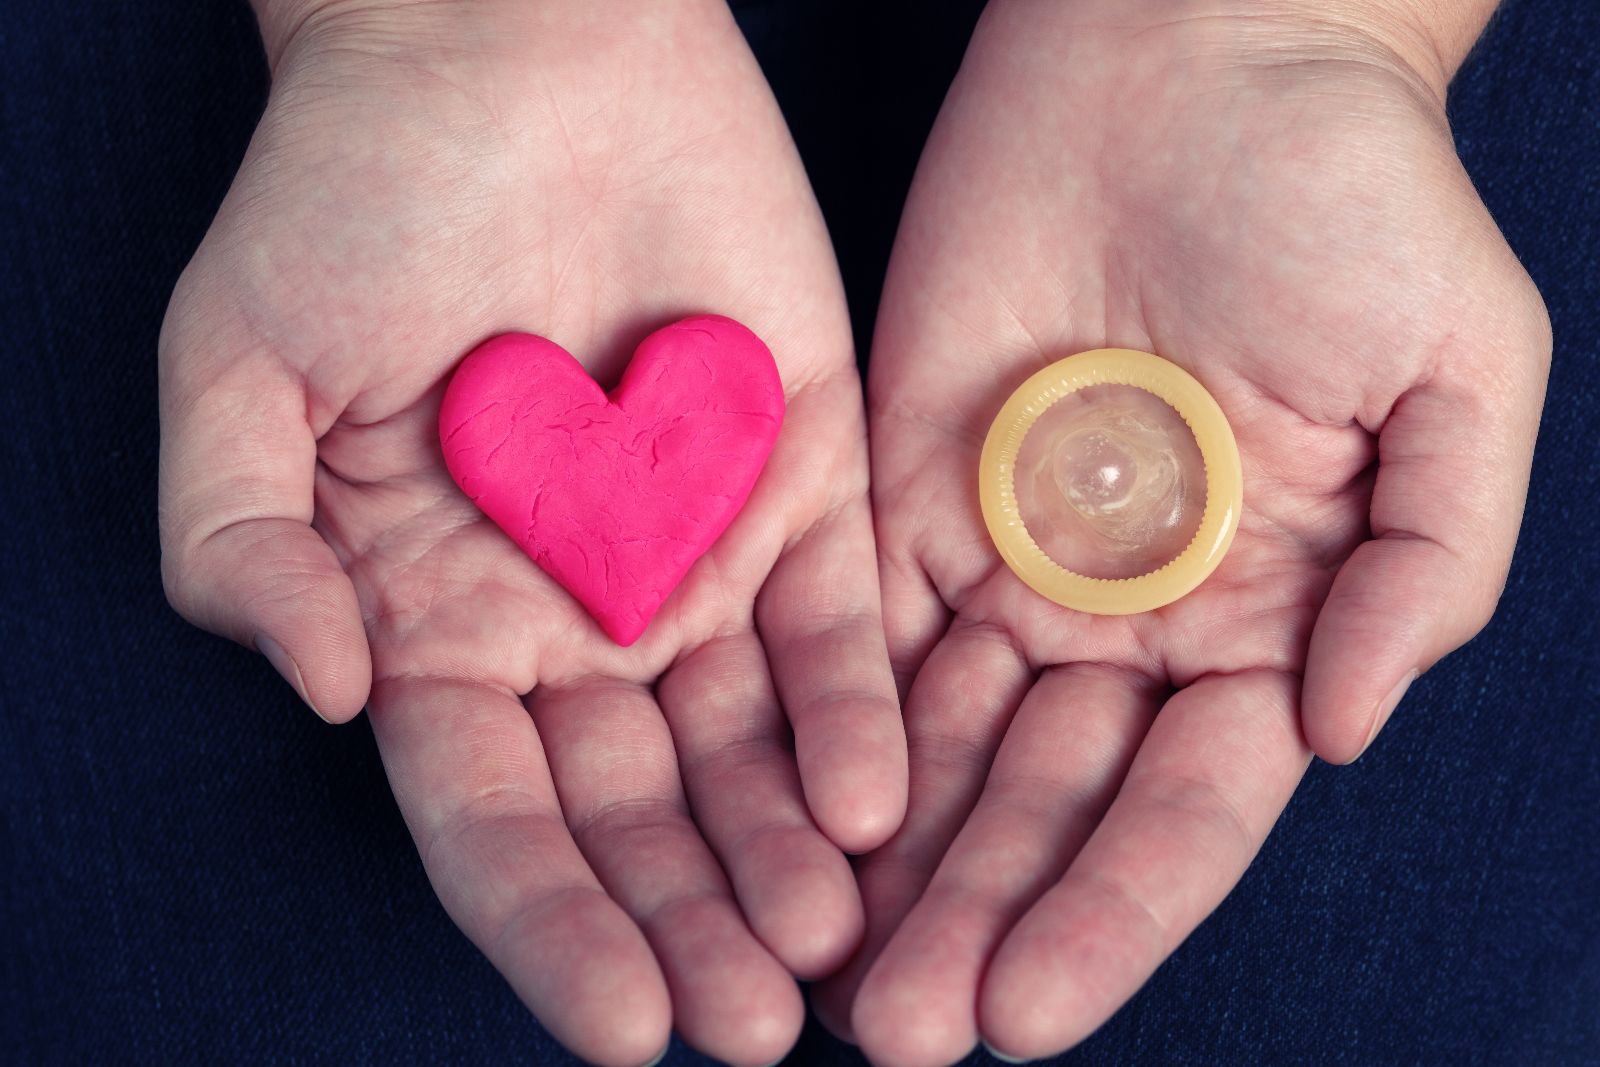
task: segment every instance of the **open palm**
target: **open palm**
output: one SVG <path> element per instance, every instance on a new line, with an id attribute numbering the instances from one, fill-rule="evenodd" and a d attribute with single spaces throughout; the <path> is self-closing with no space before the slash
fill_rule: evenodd
<path id="1" fill-rule="evenodd" d="M 803 1016 L 795 981 L 837 967 L 861 935 L 862 912 L 842 849 L 866 850 L 889 836 L 904 810 L 904 743 L 879 619 L 861 406 L 840 286 L 824 230 L 779 114 L 725 9 L 709 3 L 615 20 L 581 4 L 465 21 L 420 4 L 401 25 L 351 9 L 307 24 L 278 48 L 272 100 L 236 183 L 173 301 L 163 339 L 163 561 L 174 604 L 199 623 L 261 648 L 326 718 L 347 719 L 367 701 L 392 786 L 443 904 L 557 1036 L 589 1060 L 624 1065 L 648 1061 L 675 1025 L 691 1043 L 732 1063 L 766 1064 L 788 1049 Z M 442 464 L 435 425 L 444 382 L 463 353 L 497 331 L 525 329 L 556 339 L 608 384 L 649 331 L 695 311 L 729 314 L 749 325 L 774 351 L 790 405 L 781 438 L 747 506 L 631 648 L 615 644 L 454 487 Z"/>
<path id="2" fill-rule="evenodd" d="M 1103 1022 L 1214 907 L 1246 868 L 1316 752 L 1339 762 L 1358 756 L 1414 675 L 1476 632 L 1494 609 L 1518 524 L 1550 345 L 1541 303 L 1455 161 L 1438 92 L 1370 40 L 1308 28 L 1275 53 L 1250 17 L 1152 24 L 1055 19 L 1039 4 L 990 6 L 930 140 L 904 217 L 884 297 L 869 384 L 874 496 L 890 652 L 903 690 L 911 767 L 910 809 L 899 835 L 860 866 L 870 932 L 852 966 L 818 991 L 825 1019 L 885 1066 L 953 1063 L 981 1038 L 1008 1056 L 1040 1057 L 1074 1044 Z M 1011 390 L 1048 362 L 1103 345 L 1155 351 L 1195 374 L 1228 413 L 1243 457 L 1246 508 L 1229 556 L 1199 590 L 1166 608 L 1133 617 L 1095 617 L 1056 606 L 1024 587 L 989 544 L 976 497 L 979 453 L 989 422 Z"/>

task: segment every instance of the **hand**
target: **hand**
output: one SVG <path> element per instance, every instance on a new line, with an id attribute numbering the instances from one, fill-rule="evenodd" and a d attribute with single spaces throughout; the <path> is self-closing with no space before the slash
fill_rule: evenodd
<path id="1" fill-rule="evenodd" d="M 1525 490 L 1550 345 L 1543 305 L 1458 165 L 1442 110 L 1444 74 L 1402 58 L 1403 36 L 1308 14 L 1226 14 L 1222 4 L 1164 5 L 1158 19 L 1127 3 L 992 3 L 930 139 L 900 229 L 878 328 L 869 386 L 875 504 L 890 655 L 905 689 L 911 802 L 901 832 L 859 867 L 869 935 L 855 962 L 817 990 L 823 1019 L 891 1067 L 953 1063 L 980 1038 L 1010 1057 L 1039 1058 L 1075 1044 L 1107 1019 L 1218 903 L 1247 867 L 1313 754 L 1344 762 L 1360 754 L 1414 675 L 1469 638 L 1491 615 L 1508 566 Z M 980 444 L 1002 400 L 1033 371 L 1066 355 L 1104 345 L 1154 351 L 1190 369 L 1228 412 L 1243 456 L 1246 509 L 1230 554 L 1200 590 L 1158 612 L 1097 618 L 1057 607 L 1027 589 L 1001 562 L 980 521 L 976 483 Z"/>
<path id="2" fill-rule="evenodd" d="M 173 604 L 199 624 L 260 648 L 326 719 L 347 720 L 367 702 L 394 793 L 444 906 L 552 1032 L 586 1060 L 623 1067 L 649 1061 L 676 1027 L 688 1042 L 732 1064 L 767 1064 L 790 1047 L 804 1015 L 795 981 L 836 968 L 860 937 L 862 912 L 844 850 L 870 849 L 891 834 L 904 811 L 905 747 L 880 622 L 860 395 L 839 279 L 820 217 L 781 118 L 724 5 L 711 1 L 645 6 L 574 0 L 533 5 L 344 5 L 262 14 L 275 77 L 270 103 L 234 186 L 173 299 L 162 341 L 164 571 Z M 470 347 L 499 331 L 526 329 L 561 342 L 604 382 L 614 381 L 637 343 L 652 329 L 699 310 L 728 314 L 748 324 L 774 350 L 790 403 L 780 440 L 746 508 L 630 649 L 619 648 L 454 487 L 442 464 L 435 422 L 444 381 Z"/>

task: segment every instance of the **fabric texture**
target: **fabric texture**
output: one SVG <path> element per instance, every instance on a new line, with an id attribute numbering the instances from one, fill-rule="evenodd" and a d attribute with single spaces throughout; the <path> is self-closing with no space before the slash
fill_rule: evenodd
<path id="1" fill-rule="evenodd" d="M 0 25 L 0 278 L 6 384 L 0 391 L 0 642 L 0 1059 L 15 1063 L 571 1063 L 442 913 L 388 792 L 369 728 L 321 726 L 260 657 L 189 628 L 165 606 L 157 568 L 155 343 L 166 299 L 228 185 L 265 98 L 266 69 L 245 3 L 145 4 L 74 0 L 17 6 Z M 1315 766 L 1241 886 L 1119 1014 L 1062 1062 L 1070 1064 L 1600 1065 L 1600 555 L 1592 535 L 1600 515 L 1600 9 L 1592 0 L 1509 0 L 1453 88 L 1450 105 L 1464 159 L 1490 207 L 1543 291 L 1555 322 L 1556 354 L 1520 547 L 1499 614 L 1483 635 L 1418 682 L 1376 747 L 1352 768 Z M 979 3 L 772 0 L 735 6 L 790 118 L 835 236 L 864 343 L 904 188 Z M 860 1064 L 860 1054 L 810 1025 L 791 1063 Z M 675 1041 L 668 1063 L 703 1062 Z"/>

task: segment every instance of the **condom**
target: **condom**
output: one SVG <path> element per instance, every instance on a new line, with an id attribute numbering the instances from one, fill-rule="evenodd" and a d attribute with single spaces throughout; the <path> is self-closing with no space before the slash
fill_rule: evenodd
<path id="1" fill-rule="evenodd" d="M 1124 349 L 1099 349 L 1064 358 L 1033 375 L 1010 396 L 991 425 L 980 458 L 979 489 L 982 514 L 994 544 L 1009 568 L 1033 590 L 1062 606 L 1099 615 L 1127 615 L 1163 607 L 1192 592 L 1216 569 L 1232 542 L 1241 515 L 1243 478 L 1237 445 L 1224 413 L 1204 387 L 1182 368 L 1153 354 Z"/>

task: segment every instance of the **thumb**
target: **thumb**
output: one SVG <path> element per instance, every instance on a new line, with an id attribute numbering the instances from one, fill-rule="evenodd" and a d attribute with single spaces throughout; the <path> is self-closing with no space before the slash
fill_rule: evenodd
<path id="1" fill-rule="evenodd" d="M 371 682 L 370 655 L 354 588 L 331 548 L 311 527 L 317 440 L 308 424 L 304 381 L 279 361 L 254 354 L 222 361 L 169 344 L 164 334 L 161 363 L 160 519 L 163 581 L 171 605 L 192 623 L 261 651 L 318 715 L 331 722 L 348 721 L 365 705 Z"/>
<path id="2" fill-rule="evenodd" d="M 1475 352 L 1462 351 L 1456 342 L 1440 353 L 1437 371 L 1399 398 L 1382 427 L 1370 519 L 1374 539 L 1361 544 L 1338 572 L 1312 632 L 1306 664 L 1302 705 L 1304 735 L 1317 754 L 1329 762 L 1347 763 L 1364 752 L 1417 675 L 1475 635 L 1489 621 L 1503 588 L 1521 518 L 1550 349 L 1549 326 L 1535 295 L 1530 303 L 1540 311 L 1510 344 Z"/>

